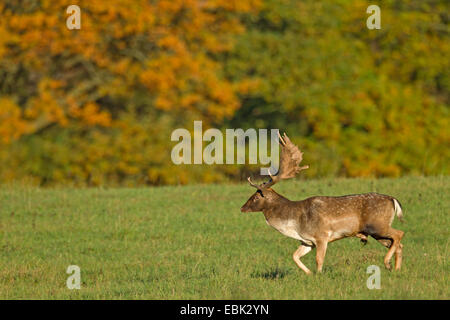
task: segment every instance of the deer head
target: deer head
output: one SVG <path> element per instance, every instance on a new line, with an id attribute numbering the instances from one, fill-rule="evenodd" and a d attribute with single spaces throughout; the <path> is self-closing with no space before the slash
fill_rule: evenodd
<path id="1" fill-rule="evenodd" d="M 259 185 L 254 184 L 248 176 L 248 181 L 251 186 L 257 189 L 257 190 L 247 201 L 241 208 L 241 212 L 256 212 L 261 211 L 275 204 L 276 205 L 281 199 L 285 199 L 273 190 L 271 187 L 280 180 L 292 178 L 300 171 L 309 168 L 309 166 L 304 166 L 300 167 L 298 166 L 302 160 L 303 153 L 299 150 L 297 146 L 292 143 L 285 133 L 283 137 L 278 133 L 279 138 L 279 142 L 281 146 L 281 152 L 278 172 L 276 176 L 272 176 L 269 169 L 270 180 Z"/>

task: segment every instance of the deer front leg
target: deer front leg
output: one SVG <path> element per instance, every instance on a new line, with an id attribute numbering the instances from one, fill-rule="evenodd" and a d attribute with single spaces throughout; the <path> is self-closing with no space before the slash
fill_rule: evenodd
<path id="1" fill-rule="evenodd" d="M 298 267 L 302 269 L 306 274 L 311 274 L 311 272 L 300 260 L 300 258 L 310 252 L 312 248 L 308 246 L 301 245 L 298 249 L 294 252 L 293 257 L 294 262 L 296 263 Z"/>
<path id="2" fill-rule="evenodd" d="M 325 240 L 321 240 L 316 242 L 316 258 L 317 270 L 320 274 L 322 272 L 322 268 L 326 252 L 328 242 Z"/>

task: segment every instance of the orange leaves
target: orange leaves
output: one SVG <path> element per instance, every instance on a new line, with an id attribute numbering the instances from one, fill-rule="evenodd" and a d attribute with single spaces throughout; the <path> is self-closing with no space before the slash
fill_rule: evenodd
<path id="1" fill-rule="evenodd" d="M 27 122 L 23 120 L 23 116 L 20 108 L 14 101 L 9 98 L 4 97 L 0 99 L 0 143 L 10 143 L 12 140 L 17 139 L 22 135 L 27 132 L 28 128 L 29 128 Z"/>
<path id="2" fill-rule="evenodd" d="M 215 0 L 210 2 L 215 3 L 217 7 L 222 7 L 227 10 L 231 11 L 248 12 L 255 12 L 260 8 L 262 4 L 262 0 L 250 0 L 246 1 L 236 0 Z"/>
<path id="3" fill-rule="evenodd" d="M 85 0 L 77 3 L 81 10 L 81 30 L 68 30 L 65 25 L 67 2 L 60 0 L 44 1 L 33 11 L 22 11 L 17 8 L 7 10 L 0 24 L 0 39 L 7 38 L 0 42 L 0 53 L 13 61 L 24 63 L 29 69 L 38 71 L 45 78 L 59 78 L 70 79 L 63 87 L 39 90 L 39 96 L 31 97 L 26 108 L 28 117 L 37 118 L 44 115 L 51 123 L 67 124 L 67 96 L 76 91 L 74 98 L 89 79 L 78 79 L 75 83 L 70 77 L 81 69 L 91 77 L 97 77 L 101 72 L 115 88 L 109 89 L 100 84 L 96 97 L 118 93 L 126 101 L 131 94 L 129 89 L 144 84 L 157 109 L 169 111 L 188 110 L 214 121 L 230 116 L 239 107 L 236 86 L 221 76 L 222 67 L 210 55 L 232 49 L 232 36 L 244 30 L 237 18 L 237 13 L 257 11 L 261 4 L 259 0 L 245 1 L 164 0 L 153 2 L 142 0 L 132 1 L 112 0 L 104 4 Z M 93 109 L 99 108 L 95 101 L 84 100 L 78 104 L 86 106 L 75 112 L 89 125 L 108 123 L 107 116 Z M 19 46 L 21 50 L 12 50 L 13 43 Z M 98 114 L 95 118 L 87 113 Z M 70 58 L 78 62 L 69 62 Z"/>
<path id="4" fill-rule="evenodd" d="M 176 53 L 182 53 L 185 49 L 184 41 L 183 43 L 179 38 L 174 35 L 167 35 L 158 40 L 158 45 L 162 48 L 168 50 L 170 50 Z"/>
<path id="5" fill-rule="evenodd" d="M 141 82 L 149 89 L 151 93 L 163 93 L 171 89 L 175 89 L 181 85 L 185 76 L 186 69 L 190 67 L 186 60 L 183 61 L 183 58 L 178 56 L 167 56 L 159 59 L 155 59 L 148 62 L 148 68 L 147 68 L 141 72 L 140 77 Z M 177 78 L 177 74 L 179 74 L 180 78 Z"/>
<path id="6" fill-rule="evenodd" d="M 68 2 L 61 0 L 41 0 L 33 7 L 23 8 L 20 4 L 0 5 L 0 79 L 9 78 L 8 86 L 0 86 L 0 90 L 7 90 L 8 98 L 0 99 L 0 141 L 9 143 L 26 134 L 30 139 L 19 140 L 17 144 L 10 144 L 11 150 L 17 150 L 13 162 L 20 163 L 32 158 L 34 171 L 24 173 L 49 183 L 71 181 L 82 184 L 122 183 L 126 180 L 152 184 L 171 183 L 187 183 L 193 177 L 183 169 L 167 163 L 167 139 L 174 126 L 194 118 L 202 118 L 205 123 L 221 123 L 226 118 L 231 118 L 240 105 L 238 94 L 249 91 L 253 85 L 249 83 L 241 84 L 238 78 L 233 82 L 225 76 L 222 56 L 233 47 L 234 36 L 244 30 L 239 14 L 258 10 L 259 0 L 244 1 L 228 0 L 157 0 L 112 0 L 105 2 L 86 0 L 75 1 L 81 11 L 81 29 L 69 30 L 66 26 Z M 163 141 L 156 138 L 164 132 Z M 15 68 L 1 68 L 10 64 Z"/>
<path id="7" fill-rule="evenodd" d="M 95 125 L 106 127 L 111 126 L 112 120 L 111 122 L 111 117 L 109 113 L 104 111 L 100 111 L 100 107 L 96 104 L 92 102 L 88 102 L 84 107 L 72 106 L 70 109 L 70 115 L 80 120 L 84 125 L 89 126 L 97 126 Z"/>
<path id="8" fill-rule="evenodd" d="M 6 46 L 7 44 L 12 42 L 17 43 L 19 42 L 19 36 L 15 35 L 8 31 L 4 22 L 3 19 L 0 19 L 0 58 L 1 60 L 2 56 L 8 53 L 8 49 Z M 0 11 L 1 13 L 1 8 Z"/>
<path id="9" fill-rule="evenodd" d="M 61 86 L 61 83 L 52 80 L 44 79 L 39 84 L 39 95 L 31 99 L 28 107 L 25 112 L 26 118 L 32 120 L 37 120 L 45 122 L 45 125 L 52 123 L 58 123 L 63 126 L 67 124 L 67 119 L 64 111 L 55 97 L 53 93 L 53 90 Z M 34 128 L 37 130 L 41 129 L 40 128 Z"/>
<path id="10" fill-rule="evenodd" d="M 88 102 L 81 106 L 72 97 L 64 95 L 65 84 L 63 81 L 59 81 L 48 79 L 43 79 L 39 84 L 39 94 L 30 100 L 29 106 L 25 111 L 23 116 L 29 124 L 31 129 L 30 134 L 52 124 L 56 123 L 63 127 L 68 126 L 70 119 L 77 119 L 85 126 L 89 127 L 96 126 L 101 126 L 106 127 L 111 126 L 111 115 L 106 111 L 101 111 L 99 105 L 93 102 Z"/>
<path id="11" fill-rule="evenodd" d="M 140 76 L 141 82 L 148 88 L 150 92 L 156 95 L 155 104 L 156 108 L 167 111 L 172 110 L 176 112 L 183 110 L 189 110 L 195 113 L 200 111 L 203 116 L 206 117 L 205 121 L 216 121 L 231 116 L 239 106 L 239 104 L 236 94 L 237 90 L 229 83 L 219 78 L 217 75 L 219 69 L 218 65 L 209 60 L 203 55 L 197 55 L 193 56 L 187 53 L 184 55 L 173 55 L 163 56 L 158 59 L 154 59 L 148 62 L 148 67 Z"/>

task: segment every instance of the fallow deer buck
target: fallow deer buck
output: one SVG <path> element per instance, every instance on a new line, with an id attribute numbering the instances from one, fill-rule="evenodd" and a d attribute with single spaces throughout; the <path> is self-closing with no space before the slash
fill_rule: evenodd
<path id="1" fill-rule="evenodd" d="M 400 242 L 405 232 L 390 227 L 395 215 L 402 221 L 402 210 L 399 201 L 391 196 L 374 193 L 340 196 L 316 196 L 300 201 L 292 201 L 280 195 L 271 188 L 278 181 L 294 177 L 300 171 L 308 168 L 310 166 L 298 166 L 302 160 L 302 152 L 290 140 L 286 135 L 282 138 L 279 133 L 281 152 L 278 174 L 272 177 L 269 169 L 270 180 L 259 185 L 255 184 L 248 178 L 250 185 L 258 189 L 241 208 L 241 212 L 257 212 L 262 211 L 268 224 L 286 236 L 299 240 L 301 244 L 292 256 L 298 267 L 308 274 L 312 272 L 301 262 L 300 258 L 308 253 L 312 248 L 316 248 L 316 258 L 317 270 L 321 273 L 328 243 L 347 237 L 358 237 L 365 243 L 370 235 L 389 249 L 384 259 L 384 263 L 387 269 L 391 269 L 390 260 L 395 252 L 395 269 L 400 270 L 402 261 L 402 250 L 403 246 Z"/>

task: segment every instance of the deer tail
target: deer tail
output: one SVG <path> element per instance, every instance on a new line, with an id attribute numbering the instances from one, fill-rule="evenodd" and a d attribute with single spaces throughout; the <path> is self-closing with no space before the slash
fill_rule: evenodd
<path id="1" fill-rule="evenodd" d="M 400 203 L 397 199 L 393 198 L 394 207 L 394 211 L 398 218 L 401 222 L 404 222 L 402 208 Z"/>

